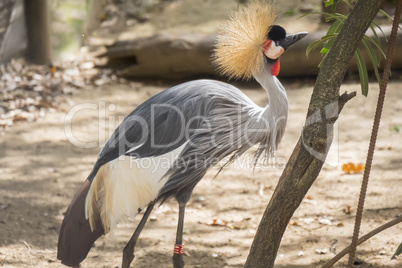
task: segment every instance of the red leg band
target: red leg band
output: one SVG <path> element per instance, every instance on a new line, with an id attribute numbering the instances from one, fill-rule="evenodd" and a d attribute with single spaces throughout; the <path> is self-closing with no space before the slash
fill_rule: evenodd
<path id="1" fill-rule="evenodd" d="M 175 243 L 174 250 L 174 254 L 182 254 L 180 255 L 184 254 L 184 245 L 176 244 Z"/>

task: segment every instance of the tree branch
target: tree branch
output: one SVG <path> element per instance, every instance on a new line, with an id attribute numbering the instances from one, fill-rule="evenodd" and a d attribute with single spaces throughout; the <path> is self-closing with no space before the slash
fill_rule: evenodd
<path id="1" fill-rule="evenodd" d="M 386 223 L 383 225 L 375 229 L 361 237 L 357 242 L 357 245 L 359 245 L 366 241 L 375 235 L 401 222 L 402 222 L 402 216 L 399 216 L 399 217 Z M 329 268 L 348 253 L 349 253 L 351 246 L 348 246 L 340 252 L 324 265 L 323 268 Z"/>

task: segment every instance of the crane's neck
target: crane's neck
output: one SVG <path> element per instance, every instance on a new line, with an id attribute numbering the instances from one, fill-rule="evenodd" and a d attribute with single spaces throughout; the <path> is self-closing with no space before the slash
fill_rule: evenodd
<path id="1" fill-rule="evenodd" d="M 271 74 L 274 63 L 265 62 L 263 68 L 258 72 L 254 74 L 254 78 L 260 83 L 267 93 L 269 103 L 264 110 L 263 116 L 268 117 L 274 117 L 273 119 L 276 121 L 280 120 L 284 120 L 285 125 L 288 114 L 288 100 L 285 89 L 276 77 Z"/>

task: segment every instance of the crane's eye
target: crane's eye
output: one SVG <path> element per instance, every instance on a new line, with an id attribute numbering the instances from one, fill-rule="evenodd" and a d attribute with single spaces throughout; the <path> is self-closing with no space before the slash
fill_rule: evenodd
<path id="1" fill-rule="evenodd" d="M 267 38 L 274 41 L 278 41 L 286 38 L 286 32 L 284 28 L 278 25 L 274 25 L 270 26 Z"/>

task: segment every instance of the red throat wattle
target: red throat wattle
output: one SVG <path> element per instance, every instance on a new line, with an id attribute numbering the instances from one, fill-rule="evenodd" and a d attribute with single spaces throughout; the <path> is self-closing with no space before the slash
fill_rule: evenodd
<path id="1" fill-rule="evenodd" d="M 280 70 L 280 65 L 279 58 L 274 64 L 271 69 L 271 75 L 276 76 L 279 74 Z"/>

